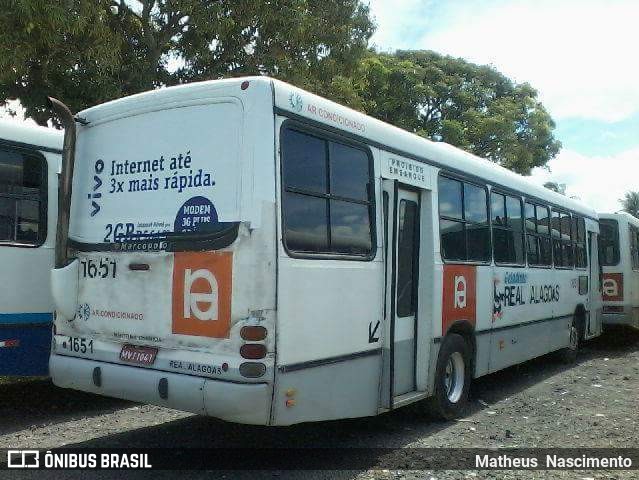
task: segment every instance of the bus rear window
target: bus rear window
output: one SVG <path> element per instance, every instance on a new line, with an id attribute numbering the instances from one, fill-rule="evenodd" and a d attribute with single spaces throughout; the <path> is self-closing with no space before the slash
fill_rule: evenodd
<path id="1" fill-rule="evenodd" d="M 602 265 L 607 266 L 613 266 L 618 264 L 620 260 L 619 249 L 619 232 L 618 223 L 616 220 L 606 219 L 600 219 L 600 256 Z"/>

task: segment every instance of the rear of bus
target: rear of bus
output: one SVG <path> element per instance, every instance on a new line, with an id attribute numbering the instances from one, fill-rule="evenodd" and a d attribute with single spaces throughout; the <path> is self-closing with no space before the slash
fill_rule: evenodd
<path id="1" fill-rule="evenodd" d="M 630 245 L 628 220 L 625 214 L 600 214 L 600 258 L 603 275 L 602 291 L 603 303 L 603 315 L 602 320 L 605 325 L 626 325 L 639 327 L 633 317 L 632 299 L 633 295 L 631 286 L 633 282 L 631 250 Z"/>
<path id="2" fill-rule="evenodd" d="M 53 272 L 53 290 L 57 308 L 51 374 L 56 385 L 204 414 L 242 423 L 269 424 L 274 365 L 275 253 L 275 169 L 274 162 L 272 88 L 269 80 L 256 78 L 198 83 L 145 93 L 101 105 L 79 113 L 69 223 L 68 260 Z"/>

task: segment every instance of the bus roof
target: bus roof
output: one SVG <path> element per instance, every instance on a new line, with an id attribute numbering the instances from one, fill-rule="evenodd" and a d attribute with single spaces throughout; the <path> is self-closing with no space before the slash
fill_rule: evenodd
<path id="1" fill-rule="evenodd" d="M 388 147 L 400 154 L 410 156 L 463 175 L 478 178 L 496 186 L 501 186 L 552 204 L 569 209 L 596 219 L 596 212 L 581 202 L 552 191 L 533 182 L 529 179 L 487 160 L 443 142 L 435 142 L 368 116 L 364 114 L 299 89 L 284 82 L 273 80 L 275 95 L 275 107 L 321 123 L 348 131 L 357 136 L 373 141 L 378 144 Z M 308 109 L 309 104 L 316 108 L 314 113 L 312 108 Z M 302 105 L 297 99 L 296 95 L 300 96 Z"/>
<path id="2" fill-rule="evenodd" d="M 63 145 L 63 131 L 31 124 L 24 122 L 13 121 L 0 119 L 0 141 L 13 144 L 35 147 L 39 150 L 61 153 Z"/>
<path id="3" fill-rule="evenodd" d="M 431 141 L 281 81 L 267 77 L 240 77 L 236 78 L 199 82 L 159 89 L 130 96 L 90 108 L 77 114 L 87 120 L 107 121 L 140 109 L 151 109 L 160 102 L 166 109 L 173 101 L 201 99 L 216 88 L 238 85 L 248 81 L 253 88 L 249 88 L 247 93 L 256 92 L 272 95 L 275 109 L 290 116 L 302 117 L 323 125 L 334 128 L 397 154 L 407 156 L 468 177 L 480 179 L 493 185 L 521 193 L 528 197 L 577 212 L 594 219 L 598 218 L 595 211 L 581 202 L 552 191 L 492 162 L 445 143 Z"/>
<path id="4" fill-rule="evenodd" d="M 599 217 L 602 219 L 608 219 L 621 220 L 628 223 L 633 225 L 639 227 L 639 219 L 628 213 L 624 211 L 613 213 L 599 213 Z"/>

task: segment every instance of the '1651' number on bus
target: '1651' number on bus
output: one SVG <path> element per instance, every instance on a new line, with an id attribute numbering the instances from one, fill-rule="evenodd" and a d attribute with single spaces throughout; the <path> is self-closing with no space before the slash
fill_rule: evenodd
<path id="1" fill-rule="evenodd" d="M 88 341 L 84 338 L 73 337 L 69 336 L 63 344 L 63 348 L 64 348 L 72 352 L 81 353 L 83 354 L 88 352 L 93 354 L 93 340 Z"/>
<path id="2" fill-rule="evenodd" d="M 83 270 L 83 277 L 86 278 L 109 278 L 107 277 L 116 278 L 116 262 L 107 258 L 100 258 L 99 261 L 90 259 L 82 260 L 81 262 Z"/>

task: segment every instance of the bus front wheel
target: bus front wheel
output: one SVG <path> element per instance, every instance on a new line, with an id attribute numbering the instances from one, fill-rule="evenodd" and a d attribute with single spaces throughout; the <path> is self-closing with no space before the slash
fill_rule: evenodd
<path id="1" fill-rule="evenodd" d="M 471 375 L 470 368 L 470 349 L 468 344 L 460 334 L 450 334 L 444 339 L 439 352 L 435 377 L 435 384 L 434 393 L 430 400 L 430 410 L 439 418 L 449 420 L 458 417 L 463 413 L 467 406 Z"/>

